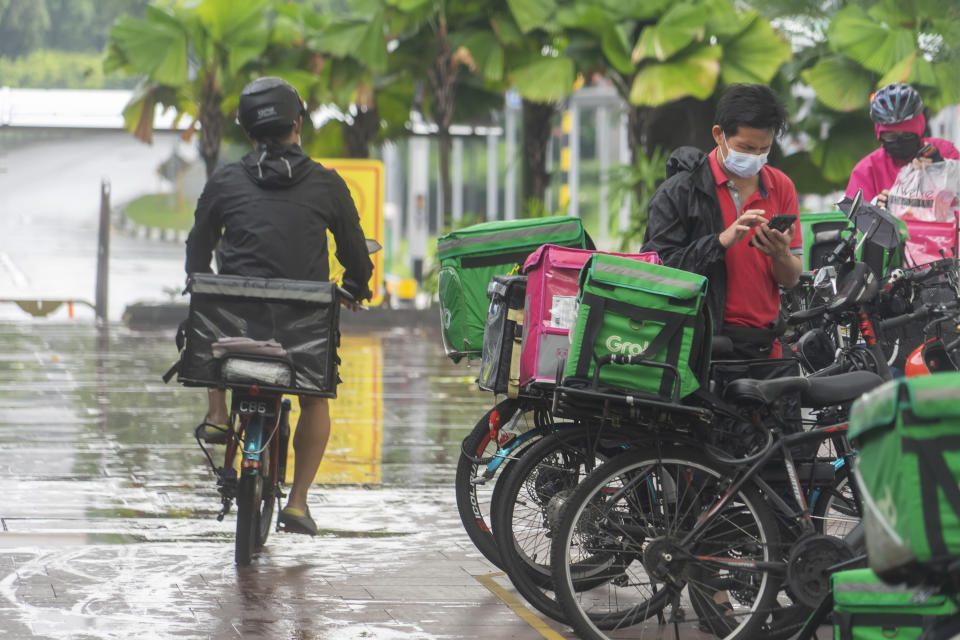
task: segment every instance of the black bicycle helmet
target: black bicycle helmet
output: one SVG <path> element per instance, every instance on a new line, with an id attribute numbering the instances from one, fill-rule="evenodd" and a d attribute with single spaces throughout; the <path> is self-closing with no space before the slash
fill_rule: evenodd
<path id="1" fill-rule="evenodd" d="M 238 122 L 248 134 L 255 134 L 258 130 L 273 129 L 285 126 L 293 126 L 299 117 L 306 115 L 306 108 L 297 90 L 282 78 L 276 77 L 262 77 L 248 84 L 241 92 L 238 108 Z"/>
<path id="2" fill-rule="evenodd" d="M 904 83 L 891 83 L 876 91 L 871 100 L 870 113 L 873 122 L 880 125 L 890 125 L 906 121 L 916 116 L 922 112 L 923 106 L 922 98 L 914 88 Z"/>

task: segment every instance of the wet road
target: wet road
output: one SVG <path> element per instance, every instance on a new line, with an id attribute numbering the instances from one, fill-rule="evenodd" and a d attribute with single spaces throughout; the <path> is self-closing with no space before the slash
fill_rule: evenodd
<path id="1" fill-rule="evenodd" d="M 144 145 L 125 132 L 93 134 L 58 140 L 44 140 L 10 150 L 0 149 L 0 207 L 4 223 L 4 236 L 0 244 L 0 299 L 52 299 L 93 301 L 95 297 L 97 245 L 101 178 L 111 181 L 111 203 L 116 207 L 144 193 L 156 192 L 165 188 L 156 171 L 157 165 L 170 156 L 177 139 L 176 134 L 156 134 L 153 146 Z M 113 233 L 111 240 L 109 318 L 119 320 L 126 305 L 138 299 L 161 300 L 168 298 L 167 290 L 183 286 L 183 247 L 177 243 L 157 243 Z M 15 317 L 23 313 L 9 305 L 0 305 L 0 317 Z M 90 310 L 78 308 L 78 314 L 93 316 Z"/>
<path id="2" fill-rule="evenodd" d="M 311 496 L 312 510 L 323 532 L 317 539 L 274 533 L 252 567 L 238 571 L 233 564 L 233 513 L 221 523 L 214 518 L 219 503 L 211 475 L 189 431 L 204 409 L 203 391 L 162 384 L 160 377 L 173 356 L 170 334 L 138 334 L 113 326 L 106 337 L 87 324 L 27 322 L 0 325 L 0 636 L 12 638 L 395 638 L 482 637 L 469 631 L 478 621 L 516 630 L 518 638 L 542 638 L 473 578 L 491 571 L 463 535 L 453 501 L 452 482 L 459 441 L 490 401 L 469 383 L 468 370 L 447 363 L 428 335 L 405 329 L 379 335 L 344 336 L 344 377 L 355 379 L 341 388 L 341 399 L 350 409 L 334 408 L 335 424 L 330 457 Z M 377 388 L 380 402 L 365 404 L 350 394 Z M 371 431 L 380 441 L 371 455 Z"/>

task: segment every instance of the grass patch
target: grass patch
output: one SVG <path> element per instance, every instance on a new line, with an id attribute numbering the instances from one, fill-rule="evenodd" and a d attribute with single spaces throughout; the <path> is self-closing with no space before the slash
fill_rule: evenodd
<path id="1" fill-rule="evenodd" d="M 170 194 L 148 194 L 137 198 L 128 203 L 125 208 L 126 214 L 131 221 L 144 226 L 167 229 L 188 230 L 192 228 L 194 220 L 194 204 L 186 200 L 178 204 L 174 195 Z"/>

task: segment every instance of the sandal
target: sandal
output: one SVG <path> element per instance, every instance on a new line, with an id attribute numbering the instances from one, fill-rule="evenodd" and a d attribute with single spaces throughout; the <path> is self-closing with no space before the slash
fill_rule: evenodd
<path id="1" fill-rule="evenodd" d="M 229 426 L 224 424 L 220 425 L 209 422 L 205 419 L 195 428 L 194 433 L 196 438 L 209 444 L 225 444 L 227 441 L 227 437 L 229 430 Z"/>
<path id="2" fill-rule="evenodd" d="M 288 506 L 281 510 L 278 517 L 278 524 L 282 526 L 281 530 L 291 533 L 298 533 L 313 536 L 317 535 L 318 529 L 316 524 L 310 515 L 308 508 L 304 511 L 294 508 Z"/>

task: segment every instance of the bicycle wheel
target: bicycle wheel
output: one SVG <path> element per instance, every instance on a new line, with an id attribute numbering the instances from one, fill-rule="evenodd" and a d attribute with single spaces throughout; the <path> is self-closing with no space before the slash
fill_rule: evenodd
<path id="1" fill-rule="evenodd" d="M 821 490 L 814 502 L 811 515 L 818 532 L 844 539 L 860 524 L 862 514 L 853 490 L 847 465 L 844 465 L 837 469 L 835 479 L 832 486 Z M 854 545 L 854 551 L 859 552 L 862 545 L 862 541 Z"/>
<path id="2" fill-rule="evenodd" d="M 578 426 L 561 429 L 544 437 L 527 448 L 519 459 L 511 461 L 503 471 L 495 487 L 492 500 L 493 537 L 499 551 L 503 569 L 521 595 L 540 612 L 559 621 L 564 621 L 563 612 L 552 591 L 552 578 L 549 564 L 551 528 L 556 521 L 563 503 L 587 472 L 623 449 L 599 441 L 599 429 Z M 588 566 L 593 575 L 580 575 L 581 580 L 608 580 L 606 572 L 614 569 L 615 563 L 601 565 L 594 561 Z"/>
<path id="3" fill-rule="evenodd" d="M 264 546 L 269 536 L 272 526 L 277 497 L 274 488 L 278 486 L 279 479 L 273 477 L 271 465 L 271 449 L 278 445 L 275 437 L 263 455 L 261 462 L 261 467 L 258 475 L 261 479 L 258 520 L 257 525 L 255 550 Z"/>
<path id="4" fill-rule="evenodd" d="M 492 441 L 489 426 L 490 415 L 494 411 L 498 411 L 504 424 L 510 419 L 517 410 L 525 411 L 519 420 L 520 430 L 525 432 L 534 430 L 532 410 L 521 409 L 518 401 L 509 399 L 501 402 L 479 420 L 471 432 L 462 442 L 462 453 L 457 464 L 455 480 L 455 490 L 457 506 L 460 518 L 468 537 L 487 560 L 502 569 L 500 557 L 490 528 L 490 506 L 495 478 L 492 478 L 481 484 L 472 482 L 480 473 L 481 464 L 475 459 L 488 459 L 497 451 L 498 443 Z M 524 433 L 523 437 L 532 441 L 538 437 L 538 433 Z M 512 455 L 519 455 L 523 449 L 517 451 Z"/>
<path id="5" fill-rule="evenodd" d="M 253 553 L 259 546 L 257 541 L 260 528 L 260 509 L 263 481 L 263 476 L 258 475 L 244 475 L 240 478 L 236 500 L 237 510 L 235 545 L 235 564 L 245 566 L 250 564 Z"/>
<path id="6" fill-rule="evenodd" d="M 727 491 L 729 472 L 715 465 L 703 453 L 682 447 L 666 446 L 656 451 L 647 446 L 616 457 L 589 474 L 565 503 L 551 546 L 551 563 L 555 590 L 569 621 L 581 638 L 596 640 L 623 637 L 618 631 L 642 623 L 667 601 L 691 604 L 701 628 L 727 639 L 754 637 L 776 598 L 781 581 L 771 573 L 784 567 L 779 563 L 779 538 L 775 517 L 756 489 L 747 484 L 728 496 L 722 509 L 714 506 Z M 575 577 L 589 559 L 617 556 L 623 564 L 622 574 L 596 588 L 578 590 Z M 689 544 L 681 541 L 701 519 L 707 522 Z"/>

